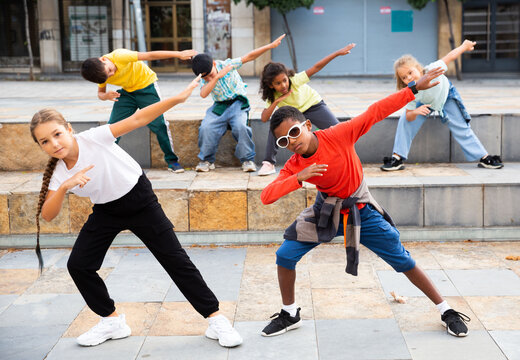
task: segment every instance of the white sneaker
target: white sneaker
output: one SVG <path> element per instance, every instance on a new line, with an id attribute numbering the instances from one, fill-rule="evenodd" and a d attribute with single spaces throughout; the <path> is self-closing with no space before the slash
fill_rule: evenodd
<path id="1" fill-rule="evenodd" d="M 268 161 L 264 161 L 263 160 L 261 169 L 258 171 L 258 175 L 260 176 L 264 176 L 276 173 L 275 165 Z"/>
<path id="2" fill-rule="evenodd" d="M 239 333 L 235 330 L 229 321 L 225 316 L 220 314 L 209 318 L 209 324 L 208 328 L 205 333 L 205 336 L 211 339 L 218 340 L 220 345 L 224 347 L 234 347 L 242 344 L 243 340 Z"/>
<path id="3" fill-rule="evenodd" d="M 102 317 L 98 323 L 84 334 L 80 335 L 77 339 L 78 344 L 84 346 L 93 346 L 98 345 L 110 339 L 120 339 L 125 338 L 131 335 L 131 329 L 126 323 L 124 314 L 117 317 Z"/>
<path id="4" fill-rule="evenodd" d="M 195 170 L 198 172 L 208 172 L 215 169 L 215 167 L 214 163 L 211 163 L 207 161 L 200 161 Z"/>
<path id="5" fill-rule="evenodd" d="M 255 163 L 252 161 L 244 161 L 242 164 L 242 170 L 245 172 L 253 172 L 257 171 Z"/>

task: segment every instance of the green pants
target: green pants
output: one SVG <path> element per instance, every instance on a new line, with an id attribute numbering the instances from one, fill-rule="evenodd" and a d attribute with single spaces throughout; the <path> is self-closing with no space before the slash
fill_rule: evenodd
<path id="1" fill-rule="evenodd" d="M 120 93 L 120 97 L 114 103 L 110 118 L 108 124 L 115 123 L 129 117 L 134 114 L 137 110 L 158 102 L 161 100 L 158 94 L 154 83 L 144 88 L 132 92 L 128 92 L 122 89 L 116 91 Z M 174 152 L 172 136 L 168 124 L 163 115 L 161 115 L 147 125 L 152 132 L 155 133 L 160 147 L 164 154 L 164 158 L 167 164 L 178 162 L 178 157 Z"/>

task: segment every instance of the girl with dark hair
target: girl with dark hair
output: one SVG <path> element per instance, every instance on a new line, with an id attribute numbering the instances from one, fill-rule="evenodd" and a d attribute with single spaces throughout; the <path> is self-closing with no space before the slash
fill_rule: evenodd
<path id="1" fill-rule="evenodd" d="M 148 179 L 137 162 L 115 143 L 116 138 L 148 124 L 173 106 L 185 101 L 199 84 L 200 75 L 184 90 L 177 95 L 143 108 L 127 118 L 118 122 L 93 128 L 79 134 L 73 134 L 72 129 L 60 113 L 52 109 L 44 109 L 34 114 L 30 127 L 32 137 L 51 158 L 46 168 L 40 193 L 36 218 L 38 230 L 37 252 L 42 270 L 43 262 L 39 247 L 39 215 L 48 222 L 58 215 L 69 191 L 83 197 L 89 197 L 94 206 L 88 220 L 83 226 L 74 245 L 67 263 L 68 271 L 90 309 L 101 317 L 99 323 L 77 338 L 79 345 L 94 346 L 110 339 L 120 339 L 130 336 L 131 330 L 126 323 L 124 314 L 119 315 L 103 281 L 97 273 L 113 240 L 119 232 L 128 229 L 139 237 L 161 264 L 186 298 L 199 313 L 210 321 L 205 336 L 218 340 L 221 346 L 230 347 L 242 344 L 242 339 L 225 316 L 219 313 L 219 302 L 181 246 L 173 230 L 173 226 L 162 209 Z"/>
<path id="2" fill-rule="evenodd" d="M 262 111 L 261 120 L 267 122 L 277 107 L 288 106 L 292 106 L 296 108 L 317 127 L 321 129 L 325 129 L 338 123 L 338 121 L 334 115 L 324 102 L 318 93 L 307 84 L 312 76 L 318 72 L 336 57 L 348 54 L 356 44 L 352 43 L 336 51 L 322 59 L 308 69 L 297 74 L 292 70 L 287 69 L 284 64 L 271 62 L 264 67 L 260 81 L 260 92 L 264 101 L 266 101 L 266 108 Z M 261 176 L 272 174 L 276 172 L 275 167 L 277 148 L 273 134 L 269 132 L 267 141 L 265 157 L 261 168 L 258 174 Z"/>

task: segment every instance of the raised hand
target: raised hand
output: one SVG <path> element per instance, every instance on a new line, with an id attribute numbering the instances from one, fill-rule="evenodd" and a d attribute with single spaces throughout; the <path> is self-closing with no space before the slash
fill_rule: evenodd
<path id="1" fill-rule="evenodd" d="M 293 89 L 291 89 L 285 94 L 284 94 L 278 98 L 276 99 L 277 103 L 281 102 L 282 101 L 288 97 L 293 93 Z"/>
<path id="2" fill-rule="evenodd" d="M 350 50 L 356 46 L 356 44 L 355 43 L 351 43 L 344 47 L 345 48 L 340 49 L 337 51 L 338 55 L 342 56 L 350 53 Z"/>
<path id="3" fill-rule="evenodd" d="M 180 52 L 180 57 L 178 57 L 182 60 L 188 60 L 197 55 L 199 53 L 195 50 L 185 50 Z"/>
<path id="4" fill-rule="evenodd" d="M 91 165 L 79 171 L 70 178 L 63 183 L 67 190 L 69 190 L 79 185 L 80 188 L 84 187 L 91 179 L 85 173 L 94 167 L 94 165 Z"/>
<path id="5" fill-rule="evenodd" d="M 470 51 L 474 50 L 474 48 L 476 44 L 476 42 L 465 39 L 462 45 L 464 49 L 464 51 Z"/>
<path id="6" fill-rule="evenodd" d="M 278 47 L 281 43 L 282 39 L 287 35 L 285 34 L 283 34 L 271 43 L 269 44 L 270 46 L 270 48 L 274 48 Z"/>
<path id="7" fill-rule="evenodd" d="M 323 176 L 323 173 L 327 171 L 328 164 L 318 164 L 314 163 L 301 171 L 297 174 L 297 180 L 300 182 L 304 181 L 312 177 L 317 176 Z"/>
<path id="8" fill-rule="evenodd" d="M 108 91 L 105 96 L 105 100 L 118 101 L 119 96 L 120 98 L 120 93 L 116 91 Z"/>
<path id="9" fill-rule="evenodd" d="M 435 83 L 430 83 L 432 80 L 438 77 L 443 74 L 444 74 L 444 70 L 440 67 L 435 68 L 429 71 L 418 80 L 417 79 L 416 85 L 416 89 L 419 90 L 425 90 L 430 88 L 439 84 L 439 81 L 433 82 Z"/>
<path id="10" fill-rule="evenodd" d="M 426 104 L 428 105 L 424 104 L 426 105 L 422 105 L 414 110 L 414 113 L 415 111 L 416 115 L 420 115 L 425 116 L 429 115 L 431 111 L 430 106 L 432 105 Z"/>
<path id="11" fill-rule="evenodd" d="M 182 96 L 182 101 L 184 102 L 191 94 L 193 90 L 199 86 L 201 77 L 202 77 L 202 74 L 199 74 L 196 78 L 191 81 L 190 83 L 180 95 Z"/>
<path id="12" fill-rule="evenodd" d="M 219 79 L 223 78 L 226 74 L 234 68 L 234 66 L 232 65 L 227 65 L 227 66 L 221 69 L 217 74 L 217 78 Z"/>

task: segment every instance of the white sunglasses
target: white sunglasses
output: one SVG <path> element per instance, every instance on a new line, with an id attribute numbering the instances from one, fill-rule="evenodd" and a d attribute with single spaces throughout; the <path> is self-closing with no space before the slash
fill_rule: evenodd
<path id="1" fill-rule="evenodd" d="M 286 136 L 282 136 L 280 137 L 276 140 L 276 144 L 281 148 L 286 148 L 289 144 L 289 138 L 297 138 L 301 135 L 302 131 L 302 127 L 306 124 L 306 121 L 301 123 L 293 125 L 289 130 Z"/>

